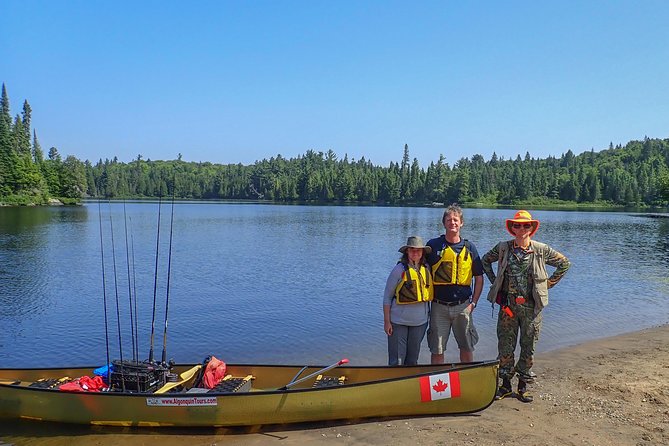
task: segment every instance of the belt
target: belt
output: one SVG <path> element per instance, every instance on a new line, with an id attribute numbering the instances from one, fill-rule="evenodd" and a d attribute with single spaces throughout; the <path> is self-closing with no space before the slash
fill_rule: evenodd
<path id="1" fill-rule="evenodd" d="M 434 302 L 436 302 L 442 305 L 449 306 L 453 306 L 460 305 L 471 300 L 470 299 L 469 297 L 458 301 L 442 301 L 435 299 Z"/>

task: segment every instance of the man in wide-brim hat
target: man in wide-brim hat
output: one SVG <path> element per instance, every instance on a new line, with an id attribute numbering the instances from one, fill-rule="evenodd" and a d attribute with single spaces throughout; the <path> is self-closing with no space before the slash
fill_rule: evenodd
<path id="1" fill-rule="evenodd" d="M 570 261 L 564 255 L 545 244 L 532 240 L 540 225 L 539 220 L 533 218 L 527 210 L 519 210 L 512 218 L 506 219 L 506 229 L 515 238 L 499 243 L 483 256 L 482 262 L 485 273 L 492 284 L 488 296 L 489 301 L 500 305 L 497 327 L 498 345 L 498 357 L 500 361 L 499 376 L 502 382 L 498 389 L 497 400 L 512 395 L 511 379 L 518 374 L 518 399 L 524 402 L 530 402 L 534 399 L 527 388 L 527 384 L 533 382 L 534 374 L 531 370 L 533 365 L 534 355 L 542 324 L 542 309 L 548 305 L 548 289 L 558 283 L 570 266 Z M 520 334 L 520 352 L 518 360 L 514 365 L 514 352 Z M 556 268 L 549 278 L 545 264 Z M 497 275 L 493 271 L 491 265 L 498 261 Z"/>

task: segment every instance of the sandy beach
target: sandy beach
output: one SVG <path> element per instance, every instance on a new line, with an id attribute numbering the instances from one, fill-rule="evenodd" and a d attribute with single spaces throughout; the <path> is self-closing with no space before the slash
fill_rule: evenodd
<path id="1" fill-rule="evenodd" d="M 159 442 L 163 445 L 297 445 L 314 444 L 337 445 L 375 445 L 398 444 L 439 445 L 455 444 L 490 445 L 649 445 L 669 444 L 669 324 L 660 327 L 589 342 L 576 346 L 541 354 L 537 357 L 535 370 L 539 376 L 533 390 L 535 401 L 529 404 L 510 398 L 499 401 L 480 413 L 465 416 L 410 418 L 322 424 L 242 429 L 133 431 L 92 432 L 87 428 L 56 429 L 33 423 L 23 425 L 0 425 L 0 446 L 15 445 L 151 445 Z"/>

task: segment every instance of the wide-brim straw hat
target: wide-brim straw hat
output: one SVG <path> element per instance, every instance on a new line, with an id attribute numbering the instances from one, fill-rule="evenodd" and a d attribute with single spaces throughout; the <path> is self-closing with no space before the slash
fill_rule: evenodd
<path id="1" fill-rule="evenodd" d="M 411 236 L 407 238 L 407 243 L 398 250 L 400 252 L 404 254 L 408 248 L 415 248 L 424 249 L 425 254 L 430 254 L 432 251 L 431 247 L 425 245 L 421 237 L 419 236 Z"/>
<path id="2" fill-rule="evenodd" d="M 506 219 L 506 229 L 511 235 L 515 237 L 516 235 L 512 228 L 512 224 L 515 223 L 525 224 L 528 223 L 532 224 L 532 230 L 529 236 L 533 236 L 539 228 L 540 224 L 539 220 L 533 219 L 531 215 L 528 211 L 524 210 L 519 210 L 512 219 Z"/>

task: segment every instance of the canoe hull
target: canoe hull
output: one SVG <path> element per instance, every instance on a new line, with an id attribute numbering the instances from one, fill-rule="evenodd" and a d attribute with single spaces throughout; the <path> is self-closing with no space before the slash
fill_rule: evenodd
<path id="1" fill-rule="evenodd" d="M 227 367 L 236 376 L 255 375 L 252 391 L 222 394 L 177 392 L 161 394 L 130 394 L 118 392 L 94 393 L 72 393 L 26 387 L 26 382 L 42 377 L 80 376 L 90 372 L 91 368 L 63 370 L 0 370 L 0 419 L 29 419 L 65 423 L 122 426 L 240 426 L 294 423 L 377 417 L 387 417 L 470 413 L 482 410 L 492 403 L 497 387 L 497 361 L 490 361 L 466 365 L 398 367 L 341 367 L 329 374 L 346 377 L 346 385 L 315 389 L 310 387 L 313 383 L 305 383 L 303 387 L 287 390 L 274 390 L 289 382 L 301 367 L 240 365 Z M 431 392 L 425 387 L 431 375 L 438 391 L 444 390 L 440 386 L 449 376 L 452 380 L 449 397 L 441 397 L 442 392 Z M 305 375 L 319 367 L 312 367 L 305 371 Z M 23 384 L 12 384 L 12 380 L 21 380 Z"/>

